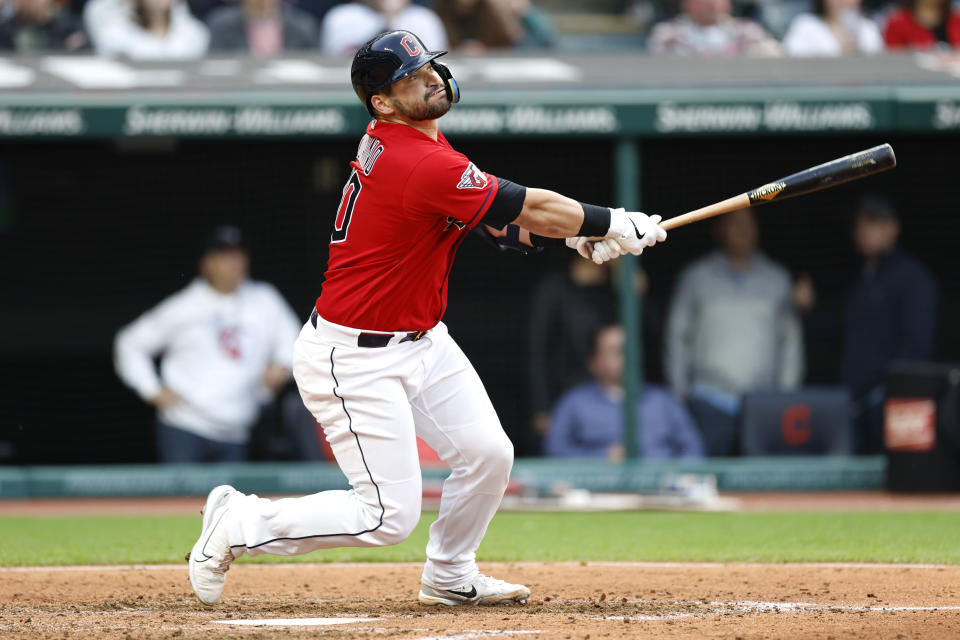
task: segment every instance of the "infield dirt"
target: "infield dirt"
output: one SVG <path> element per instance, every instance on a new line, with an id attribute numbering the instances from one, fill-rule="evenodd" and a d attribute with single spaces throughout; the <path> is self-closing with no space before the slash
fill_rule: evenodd
<path id="1" fill-rule="evenodd" d="M 230 570 L 222 604 L 206 608 L 193 597 L 184 567 L 96 567 L 49 569 L 0 569 L 0 637 L 51 639 L 82 638 L 128 640 L 145 638 L 280 639 L 318 638 L 332 640 L 399 638 L 414 640 L 463 640 L 492 637 L 525 639 L 646 638 L 690 639 L 697 638 L 858 638 L 960 638 L 960 568 L 886 565 L 586 564 L 484 564 L 482 569 L 498 577 L 529 585 L 534 593 L 527 604 L 490 607 L 428 608 L 415 602 L 421 566 L 409 564 L 295 565 L 236 565 Z M 364 618 L 355 622 L 318 627 L 248 627 L 216 622 L 278 618 Z"/>

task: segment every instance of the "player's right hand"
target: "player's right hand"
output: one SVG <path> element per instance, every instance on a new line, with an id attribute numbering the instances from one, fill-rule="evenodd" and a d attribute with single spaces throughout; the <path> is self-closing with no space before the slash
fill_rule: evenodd
<path id="1" fill-rule="evenodd" d="M 611 218 L 610 227 L 606 237 L 615 240 L 625 251 L 634 255 L 640 255 L 645 248 L 666 240 L 667 233 L 659 224 L 662 218 L 658 215 L 648 216 L 641 212 L 628 212 L 620 208 L 611 210 Z"/>
<path id="2" fill-rule="evenodd" d="M 166 409 L 174 406 L 184 401 L 177 393 L 166 387 L 161 387 L 161 388 L 157 395 L 150 399 L 150 403 L 158 409 Z"/>

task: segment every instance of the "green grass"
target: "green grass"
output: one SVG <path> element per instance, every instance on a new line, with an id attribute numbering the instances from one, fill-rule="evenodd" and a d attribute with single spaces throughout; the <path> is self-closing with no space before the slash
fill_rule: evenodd
<path id="1" fill-rule="evenodd" d="M 689 513 L 621 512 L 617 513 L 501 513 L 494 519 L 478 555 L 481 561 L 601 561 L 906 562 L 960 564 L 960 547 L 955 536 L 960 527 L 960 513 L 943 512 L 825 513 Z M 100 516 L 96 517 L 0 517 L 0 566 L 26 565 L 114 564 L 182 562 L 199 532 L 199 517 Z M 425 514 L 414 534 L 403 544 L 388 548 L 323 550 L 295 558 L 259 556 L 253 562 L 422 561 L 429 526 L 436 514 Z"/>

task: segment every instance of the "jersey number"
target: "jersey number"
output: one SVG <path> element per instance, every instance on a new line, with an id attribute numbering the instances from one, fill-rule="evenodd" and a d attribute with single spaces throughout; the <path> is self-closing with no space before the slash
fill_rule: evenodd
<path id="1" fill-rule="evenodd" d="M 331 242 L 336 243 L 346 241 L 348 231 L 356 201 L 362 186 L 357 172 L 353 171 L 348 181 L 343 190 L 342 198 L 339 205 L 335 223 L 334 229 L 331 235 Z"/>

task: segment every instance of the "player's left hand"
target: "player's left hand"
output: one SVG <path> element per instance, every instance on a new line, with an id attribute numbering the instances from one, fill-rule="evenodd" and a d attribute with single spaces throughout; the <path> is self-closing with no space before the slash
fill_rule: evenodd
<path id="1" fill-rule="evenodd" d="M 599 265 L 616 258 L 626 253 L 626 252 L 616 240 L 611 238 L 591 238 L 579 237 L 566 238 L 566 243 L 568 247 L 575 250 L 584 258 L 592 261 Z"/>

